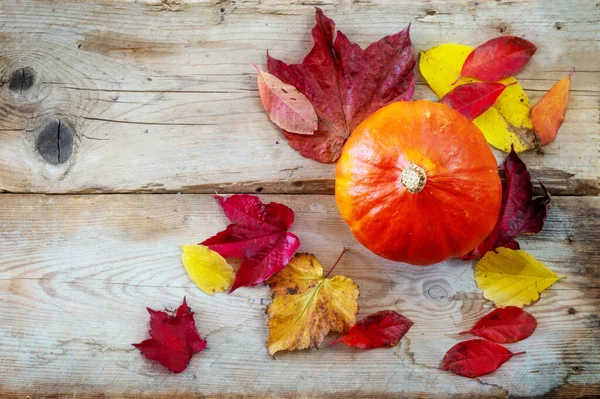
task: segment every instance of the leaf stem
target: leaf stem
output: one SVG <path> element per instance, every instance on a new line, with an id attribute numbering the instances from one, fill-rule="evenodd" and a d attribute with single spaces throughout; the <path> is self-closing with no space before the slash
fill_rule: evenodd
<path id="1" fill-rule="evenodd" d="M 329 271 L 324 277 L 325 279 L 329 277 L 329 276 L 338 264 L 341 259 L 343 256 L 347 251 L 346 247 L 345 249 L 344 247 L 341 253 L 337 259 L 334 264 Z"/>
<path id="2" fill-rule="evenodd" d="M 470 333 L 473 331 L 471 330 L 466 330 L 458 333 L 461 334 L 465 334 Z"/>
<path id="3" fill-rule="evenodd" d="M 513 356 L 524 354 L 527 352 L 525 351 L 520 351 L 522 352 L 513 353 Z"/>
<path id="4" fill-rule="evenodd" d="M 569 74 L 569 79 L 571 77 L 574 71 L 574 66 L 572 66 L 572 67 Z"/>

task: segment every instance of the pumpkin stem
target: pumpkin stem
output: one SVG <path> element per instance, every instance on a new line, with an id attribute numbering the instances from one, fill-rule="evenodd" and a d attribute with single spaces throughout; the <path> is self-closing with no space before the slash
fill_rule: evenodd
<path id="1" fill-rule="evenodd" d="M 401 182 L 404 187 L 409 191 L 414 194 L 420 192 L 424 187 L 427 180 L 426 174 L 424 170 L 419 166 L 415 164 L 411 164 L 402 171 L 401 176 Z"/>

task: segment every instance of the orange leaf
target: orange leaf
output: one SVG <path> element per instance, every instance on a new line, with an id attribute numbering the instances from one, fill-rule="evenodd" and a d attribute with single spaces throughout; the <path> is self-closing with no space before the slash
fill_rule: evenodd
<path id="1" fill-rule="evenodd" d="M 292 85 L 286 84 L 273 75 L 262 71 L 255 65 L 254 65 L 258 72 L 258 86 L 261 101 L 271 120 L 279 127 L 287 131 L 298 134 L 312 135 L 318 127 L 318 120 L 317 115 L 312 105 L 306 96 L 299 91 Z"/>
<path id="2" fill-rule="evenodd" d="M 540 145 L 548 144 L 554 140 L 561 125 L 564 119 L 568 104 L 568 96 L 573 68 L 569 75 L 555 84 L 533 108 L 531 116 L 532 124 L 536 135 L 537 143 Z"/>

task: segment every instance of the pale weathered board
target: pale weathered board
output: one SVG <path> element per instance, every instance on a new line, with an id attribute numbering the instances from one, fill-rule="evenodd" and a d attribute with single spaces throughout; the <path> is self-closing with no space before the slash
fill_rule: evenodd
<path id="1" fill-rule="evenodd" d="M 301 238 L 301 251 L 313 252 L 327 269 L 345 246 L 349 251 L 334 272 L 352 278 L 361 287 L 359 319 L 377 310 L 395 309 L 416 322 L 397 348 L 362 351 L 340 345 L 313 350 L 277 353 L 274 360 L 266 354 L 267 318 L 264 312 L 271 295 L 266 287 L 242 288 L 231 294 L 204 295 L 189 279 L 181 263 L 179 245 L 201 241 L 227 225 L 217 203 L 209 195 L 97 195 L 73 196 L 3 195 L 0 213 L 0 289 L 2 297 L 0 304 L 0 381 L 3 396 L 26 397 L 149 396 L 178 397 L 210 395 L 273 397 L 304 396 L 330 397 L 441 396 L 519 395 L 562 396 L 576 392 L 591 395 L 600 392 L 600 309 L 599 244 L 600 197 L 556 197 L 543 233 L 521 240 L 524 248 L 564 278 L 543 293 L 540 301 L 526 309 L 538 318 L 538 330 L 526 340 L 507 346 L 512 350 L 526 350 L 527 354 L 514 358 L 492 375 L 472 380 L 440 370 L 443 354 L 464 336 L 458 335 L 492 308 L 475 285 L 471 263 L 454 260 L 429 267 L 410 266 L 382 260 L 360 247 L 339 215 L 332 196 L 262 196 L 262 200 L 283 202 L 295 210 L 297 220 L 291 230 Z M 208 339 L 208 348 L 194 357 L 187 371 L 177 376 L 146 360 L 130 344 L 147 338 L 148 318 L 145 307 L 174 309 L 185 295 L 195 314 L 200 333 Z"/>
<path id="2" fill-rule="evenodd" d="M 414 1 L 406 0 L 326 1 L 245 0 L 79 1 L 2 0 L 0 7 L 0 102 L 0 191 L 15 192 L 89 193 L 96 192 L 239 192 L 263 188 L 262 192 L 332 193 L 333 165 L 323 165 L 303 158 L 288 146 L 279 130 L 269 122 L 259 103 L 252 61 L 264 66 L 266 48 L 274 56 L 290 62 L 299 62 L 311 46 L 310 30 L 314 22 L 313 6 L 321 6 L 350 38 L 363 46 L 388 34 L 395 33 L 412 21 L 411 35 L 417 52 L 448 41 L 476 45 L 502 33 L 524 36 L 539 47 L 529 66 L 518 76 L 533 104 L 575 65 L 569 111 L 556 141 L 544 149 L 544 156 L 533 152 L 523 156 L 534 176 L 543 180 L 553 194 L 597 195 L 600 191 L 598 172 L 600 165 L 600 7 L 594 0 L 512 1 Z M 59 118 L 74 130 L 75 149 L 69 161 L 58 167 L 47 164 L 36 151 L 36 137 L 53 118 Z M 419 74 L 415 98 L 435 98 Z M 26 80 L 10 88 L 11 76 L 25 67 L 31 68 Z"/>

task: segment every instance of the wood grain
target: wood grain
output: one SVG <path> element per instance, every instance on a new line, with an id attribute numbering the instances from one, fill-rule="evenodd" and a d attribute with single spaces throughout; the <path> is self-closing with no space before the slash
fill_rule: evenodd
<path id="1" fill-rule="evenodd" d="M 452 260 L 430 267 L 416 267 L 384 261 L 360 247 L 339 215 L 332 196 L 260 196 L 265 201 L 278 201 L 295 209 L 296 221 L 291 230 L 301 238 L 301 251 L 313 252 L 327 269 L 345 246 L 350 249 L 335 271 L 353 279 L 361 288 L 359 319 L 383 308 L 396 310 L 416 322 L 397 348 L 365 351 L 340 346 L 277 354 L 274 360 L 267 355 L 265 343 L 268 333 L 265 309 L 271 298 L 267 287 L 241 288 L 231 295 L 205 296 L 188 278 L 181 263 L 178 245 L 197 242 L 225 227 L 226 221 L 213 197 L 206 195 L 111 195 L 55 196 L 2 194 L 0 213 L 0 320 L 0 397 L 212 397 L 378 397 L 446 396 L 450 392 L 457 397 L 544 395 L 562 397 L 574 392 L 584 395 L 596 394 L 600 385 L 600 230 L 600 197 L 555 197 L 545 228 L 539 235 L 520 239 L 523 247 L 554 271 L 567 277 L 543 293 L 540 302 L 527 308 L 540 322 L 532 337 L 508 347 L 512 350 L 527 350 L 527 354 L 513 359 L 492 375 L 471 380 L 440 371 L 440 362 L 447 349 L 465 337 L 458 335 L 491 309 L 491 304 L 484 300 L 474 281 L 471 263 Z M 148 318 L 145 307 L 174 309 L 185 295 L 196 314 L 198 329 L 208 340 L 208 349 L 193 358 L 187 371 L 176 376 L 143 358 L 130 344 L 147 338 Z"/>
<path id="2" fill-rule="evenodd" d="M 553 0 L 551 7 L 544 1 L 494 1 L 324 0 L 289 2 L 282 0 L 256 1 L 189 0 L 127 1 L 98 0 L 93 2 L 65 1 L 4 0 L 0 5 L 0 191 L 22 193 L 182 192 L 187 193 L 240 192 L 333 193 L 333 165 L 323 165 L 304 158 L 290 148 L 277 128 L 269 122 L 259 103 L 252 61 L 264 65 L 266 48 L 276 57 L 297 63 L 311 46 L 310 29 L 313 24 L 313 6 L 321 6 L 350 38 L 363 46 L 412 22 L 411 35 L 417 52 L 447 41 L 475 45 L 500 34 L 514 34 L 526 37 L 538 46 L 538 52 L 519 78 L 533 104 L 575 65 L 569 111 L 556 141 L 543 149 L 544 154 L 530 153 L 523 156 L 534 177 L 543 181 L 554 195 L 597 195 L 600 191 L 600 30 L 600 8 L 592 1 Z M 74 129 L 75 138 L 74 153 L 68 161 L 57 166 L 46 163 L 36 150 L 36 138 L 45 125 L 58 118 Z M 12 76 L 27 66 L 32 84 L 27 90 L 10 90 Z M 435 99 L 419 75 L 415 98 Z M 499 160 L 505 155 L 496 151 Z"/>

